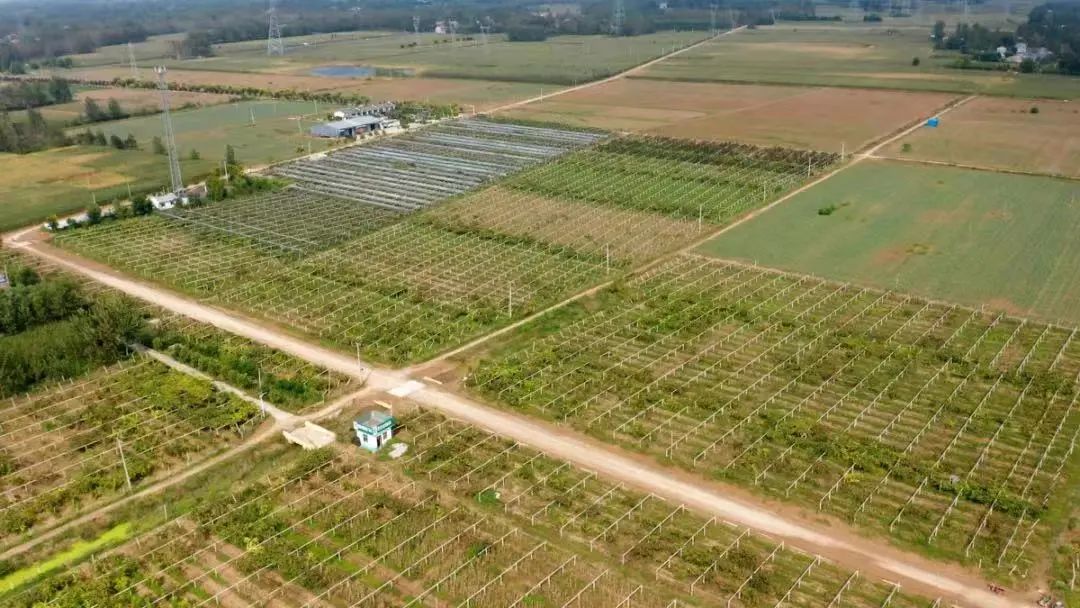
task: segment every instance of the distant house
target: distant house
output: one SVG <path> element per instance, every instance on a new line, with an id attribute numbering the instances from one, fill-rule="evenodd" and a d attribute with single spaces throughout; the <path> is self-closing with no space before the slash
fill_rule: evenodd
<path id="1" fill-rule="evenodd" d="M 182 203 L 181 199 L 177 194 L 170 192 L 159 194 L 151 195 L 147 198 L 155 210 L 164 210 L 171 209 Z"/>
<path id="2" fill-rule="evenodd" d="M 310 130 L 311 136 L 330 138 L 350 138 L 380 130 L 383 118 L 376 116 L 355 116 L 355 117 L 338 120 L 314 126 Z"/>
<path id="3" fill-rule="evenodd" d="M 353 423 L 353 427 L 360 446 L 373 452 L 378 450 L 392 438 L 395 424 L 395 419 L 387 409 L 379 407 L 373 407 L 362 410 Z"/>

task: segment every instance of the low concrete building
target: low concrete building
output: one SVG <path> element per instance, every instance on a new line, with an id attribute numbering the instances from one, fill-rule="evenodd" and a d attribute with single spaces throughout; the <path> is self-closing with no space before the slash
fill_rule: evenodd
<path id="1" fill-rule="evenodd" d="M 329 138 L 350 138 L 367 133 L 380 130 L 383 118 L 376 116 L 355 116 L 355 117 L 334 121 L 315 126 L 310 129 L 311 136 Z"/>
<path id="2" fill-rule="evenodd" d="M 396 422 L 389 410 L 379 407 L 372 407 L 361 411 L 358 417 L 353 424 L 357 439 L 360 446 L 373 452 L 378 450 L 392 438 Z"/>
<path id="3" fill-rule="evenodd" d="M 300 446 L 306 450 L 312 450 L 321 448 L 330 445 L 336 441 L 336 435 L 331 431 L 315 424 L 311 422 L 305 422 L 304 425 L 291 431 L 284 431 L 283 434 L 286 440 Z"/>

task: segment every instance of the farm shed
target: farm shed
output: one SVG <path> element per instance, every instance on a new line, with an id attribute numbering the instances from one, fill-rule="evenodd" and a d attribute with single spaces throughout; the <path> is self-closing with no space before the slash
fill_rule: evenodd
<path id="1" fill-rule="evenodd" d="M 380 407 L 371 407 L 360 412 L 353 425 L 359 444 L 370 451 L 377 451 L 392 438 L 395 420 L 389 411 Z"/>
<path id="2" fill-rule="evenodd" d="M 380 129 L 382 118 L 375 116 L 358 116 L 350 118 L 334 121 L 315 126 L 310 129 L 311 136 L 333 138 L 352 137 L 364 133 Z"/>

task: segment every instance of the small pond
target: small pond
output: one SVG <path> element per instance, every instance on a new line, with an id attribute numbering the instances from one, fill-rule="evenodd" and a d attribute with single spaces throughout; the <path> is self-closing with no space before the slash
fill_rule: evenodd
<path id="1" fill-rule="evenodd" d="M 360 78 L 383 77 L 409 77 L 413 75 L 413 70 L 405 68 L 384 68 L 372 66 L 340 65 L 332 65 L 328 66 L 322 66 L 315 68 L 310 71 L 310 75 L 337 78 Z"/>

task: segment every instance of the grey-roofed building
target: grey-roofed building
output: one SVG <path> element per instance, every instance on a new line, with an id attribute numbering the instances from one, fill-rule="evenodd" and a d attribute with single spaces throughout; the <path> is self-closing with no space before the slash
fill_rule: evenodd
<path id="1" fill-rule="evenodd" d="M 315 126 L 310 129 L 310 134 L 317 137 L 338 138 L 350 137 L 381 129 L 380 123 L 383 119 L 377 116 L 358 116 L 331 122 Z"/>

